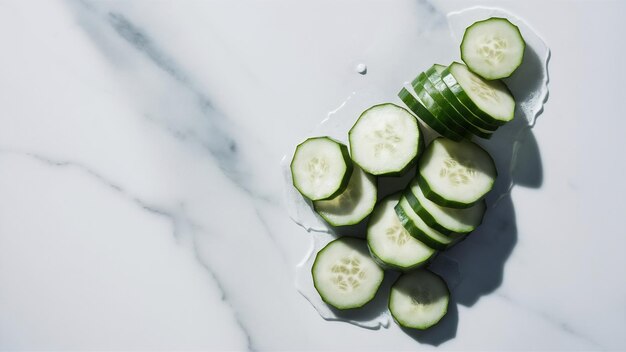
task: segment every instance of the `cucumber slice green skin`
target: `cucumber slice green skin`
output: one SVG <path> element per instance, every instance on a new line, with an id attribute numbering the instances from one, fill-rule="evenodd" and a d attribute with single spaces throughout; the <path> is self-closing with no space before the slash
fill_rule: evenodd
<path id="1" fill-rule="evenodd" d="M 427 225 L 443 234 L 448 235 L 466 235 L 472 232 L 474 230 L 462 232 L 453 231 L 441 225 L 421 204 L 413 192 L 410 187 L 405 191 L 404 196 L 413 209 Z M 480 200 L 483 202 L 485 200 Z M 479 225 L 475 226 L 478 227 Z"/>
<path id="2" fill-rule="evenodd" d="M 460 47 L 462 61 L 466 64 L 469 69 L 473 72 L 487 80 L 501 79 L 510 77 L 521 64 L 523 60 L 526 44 L 518 27 L 505 18 L 493 17 L 480 21 L 478 21 L 466 28 Z M 513 32 L 517 32 L 513 35 L 519 39 L 520 51 L 521 53 L 517 60 L 507 63 L 506 68 L 500 65 L 501 71 L 490 73 L 481 68 L 481 64 L 478 62 L 474 62 L 468 53 L 476 47 L 472 47 L 472 41 L 470 40 L 473 31 L 478 29 L 483 26 L 498 22 L 506 25 Z M 512 46 L 510 42 L 508 46 Z"/>
<path id="3" fill-rule="evenodd" d="M 425 73 L 421 73 L 416 80 L 413 81 L 415 91 L 422 100 L 426 103 L 426 107 L 436 116 L 441 118 L 444 124 L 469 139 L 473 134 L 484 139 L 490 139 L 492 135 L 490 132 L 482 131 L 468 122 L 450 105 L 447 102 L 439 92 L 433 87 Z"/>
<path id="4" fill-rule="evenodd" d="M 461 202 L 446 198 L 434 191 L 424 176 L 420 172 L 420 168 L 418 165 L 418 174 L 417 181 L 425 197 L 440 206 L 445 207 L 461 209 L 472 207 L 474 205 L 483 198 L 490 191 L 494 184 L 498 174 L 493 159 L 489 153 L 480 146 L 474 143 L 475 146 L 484 152 L 486 156 L 490 159 L 494 170 L 494 176 L 489 189 L 481 197 L 469 202 Z M 422 160 L 426 160 L 424 157 Z"/>
<path id="5" fill-rule="evenodd" d="M 447 314 L 450 300 L 450 291 L 444 280 L 438 275 L 426 269 L 421 269 L 401 276 L 392 285 L 388 303 L 388 308 L 395 322 L 402 327 L 405 328 L 420 330 L 425 330 L 439 323 L 443 317 Z M 395 307 L 398 303 L 394 301 L 401 295 L 405 295 L 412 291 L 406 286 L 427 281 L 417 276 L 428 275 L 438 283 L 438 287 L 432 289 L 435 291 L 441 291 L 443 302 L 441 309 L 432 319 L 418 323 L 412 323 L 404 319 L 399 315 L 407 311 L 397 311 Z M 424 314 L 419 314 L 423 317 Z"/>
<path id="6" fill-rule="evenodd" d="M 390 250 L 390 245 L 381 247 L 380 237 L 381 227 L 375 228 L 382 224 L 387 236 L 389 236 L 390 225 L 397 225 L 402 226 L 401 231 L 405 230 L 396 215 L 395 206 L 401 197 L 401 193 L 396 193 L 383 198 L 377 205 L 369 221 L 367 229 L 367 240 L 370 253 L 372 257 L 382 268 L 403 271 L 409 271 L 427 264 L 436 256 L 437 252 L 429 246 L 419 241 L 409 234 L 403 234 L 403 236 L 410 236 L 407 242 L 405 241 L 404 246 L 408 245 L 411 246 L 402 248 L 394 247 Z M 406 255 L 407 249 L 411 254 L 411 258 L 402 260 L 402 256 Z M 393 222 L 389 223 L 389 217 L 393 217 Z M 391 235 L 400 235 L 400 233 L 392 232 Z"/>
<path id="7" fill-rule="evenodd" d="M 446 85 L 450 90 L 462 104 L 466 106 L 471 112 L 482 120 L 486 123 L 494 125 L 501 126 L 505 124 L 510 121 L 499 120 L 494 118 L 490 115 L 479 108 L 471 99 L 457 81 L 450 71 L 450 67 L 447 67 L 441 74 L 442 79 Z M 454 62 L 452 64 L 458 64 L 460 63 Z"/>
<path id="8" fill-rule="evenodd" d="M 336 227 L 353 225 L 357 224 L 367 217 L 373 210 L 376 204 L 377 194 L 377 181 L 375 176 L 368 174 L 356 167 L 354 167 L 348 186 L 345 191 L 334 198 L 328 200 L 314 201 L 313 206 L 314 210 L 330 225 Z M 349 196 L 349 201 L 355 202 L 350 207 L 350 209 L 346 209 L 346 205 L 340 197 Z M 355 194 L 349 195 L 345 195 L 346 192 L 362 192 L 355 195 L 360 198 L 354 199 Z M 352 190 L 351 187 L 359 187 L 359 190 Z M 354 186 L 352 182 L 358 182 L 358 186 Z M 332 210 L 338 210 L 342 214 L 338 214 Z M 349 217 L 346 210 L 350 210 Z M 361 207 L 364 203 L 366 207 Z M 333 202 L 340 202 L 338 204 Z"/>
<path id="9" fill-rule="evenodd" d="M 427 265 L 432 262 L 439 251 L 435 251 L 433 255 L 427 259 L 423 261 L 410 266 L 405 267 L 388 262 L 386 262 L 382 259 L 378 257 L 376 253 L 370 248 L 370 254 L 373 260 L 382 268 L 386 270 L 393 270 L 403 272 L 408 272 Z"/>
<path id="10" fill-rule="evenodd" d="M 345 304 L 338 304 L 327 297 L 326 296 L 321 286 L 324 285 L 317 282 L 315 272 L 316 274 L 316 268 L 321 262 L 325 252 L 337 242 L 348 242 L 353 248 L 362 247 L 367 254 L 367 245 L 365 240 L 358 238 L 345 236 L 334 240 L 329 243 L 317 253 L 316 258 L 312 266 L 311 271 L 314 287 L 324 302 L 329 305 L 337 309 L 342 310 L 353 309 L 362 307 L 371 301 L 376 295 L 382 283 L 384 276 L 381 269 L 370 256 L 366 258 L 375 262 L 372 264 L 377 270 L 381 271 L 380 278 L 371 291 L 371 294 L 361 301 L 357 303 Z"/>
<path id="11" fill-rule="evenodd" d="M 416 119 L 416 126 L 418 134 L 418 141 L 417 150 L 414 156 L 403 168 L 396 170 L 386 172 L 382 173 L 373 173 L 369 170 L 361 165 L 353 158 L 352 161 L 359 166 L 366 172 L 375 176 L 401 176 L 405 174 L 408 170 L 415 166 L 418 160 L 425 148 L 424 136 L 419 126 Z M 391 103 L 383 103 L 372 106 L 361 113 L 361 114 L 353 126 L 348 133 L 348 140 L 352 143 L 352 137 L 354 128 L 358 123 L 361 118 L 369 111 L 378 107 L 387 105 L 391 105 L 403 110 L 408 114 L 415 118 L 413 114 L 406 109 Z"/>
<path id="12" fill-rule="evenodd" d="M 426 108 L 439 121 L 446 127 L 467 139 L 471 138 L 472 134 L 453 120 L 441 106 L 440 107 L 430 94 L 423 88 L 422 84 L 427 78 L 422 72 L 412 83 L 415 92 Z"/>
<path id="13" fill-rule="evenodd" d="M 489 124 L 482 120 L 472 112 L 464 105 L 462 104 L 442 80 L 441 73 L 445 70 L 446 66 L 435 64 L 425 72 L 429 80 L 436 90 L 442 94 L 447 102 L 462 116 L 471 124 L 477 127 L 488 131 L 495 132 L 499 125 Z"/>
<path id="14" fill-rule="evenodd" d="M 459 236 L 455 234 L 447 236 L 450 240 L 446 240 L 447 243 L 442 242 L 430 236 L 421 229 L 416 224 L 407 213 L 408 211 L 412 211 L 412 209 L 404 209 L 400 203 L 394 208 L 401 224 L 404 226 L 408 233 L 431 248 L 442 251 L 452 246 L 461 240 L 465 238 L 465 236 Z"/>
<path id="15" fill-rule="evenodd" d="M 396 213 L 401 223 L 407 231 L 414 237 L 427 245 L 432 248 L 437 250 L 442 251 L 448 248 L 448 246 L 440 243 L 433 240 L 422 232 L 413 222 L 398 204 L 395 208 Z"/>
<path id="16" fill-rule="evenodd" d="M 421 102 L 416 99 L 409 91 L 404 88 L 402 88 L 398 95 L 408 108 L 416 114 L 419 118 L 436 132 L 445 137 L 455 141 L 459 141 L 463 139 L 463 137 L 445 126 L 432 115 Z"/>
<path id="17" fill-rule="evenodd" d="M 421 81 L 420 87 L 425 90 L 444 111 L 452 121 L 465 130 L 470 132 L 472 134 L 485 139 L 490 139 L 492 135 L 492 131 L 481 130 L 472 124 L 452 106 L 438 90 L 434 88 L 428 77 L 427 73 L 423 73 L 424 77 Z"/>
<path id="18" fill-rule="evenodd" d="M 421 205 L 419 201 L 410 189 L 409 187 L 405 192 L 404 195 L 411 207 L 424 222 L 429 226 L 445 235 L 459 235 L 466 234 L 469 232 L 463 233 L 458 233 L 450 230 L 444 227 L 438 223 L 434 217 Z"/>
<path id="19" fill-rule="evenodd" d="M 444 198 L 432 190 L 427 181 L 423 177 L 419 177 L 418 180 L 419 185 L 423 192 L 426 197 L 437 204 L 441 206 L 460 209 L 472 207 L 476 202 L 468 203 L 458 202 Z"/>
<path id="20" fill-rule="evenodd" d="M 305 197 L 313 201 L 330 199 L 335 197 L 342 193 L 347 188 L 353 169 L 353 165 L 347 146 L 338 141 L 328 136 L 324 136 L 320 137 L 312 137 L 305 140 L 297 146 L 292 160 L 290 166 L 292 177 L 292 183 L 297 190 Z M 344 176 L 338 186 L 333 192 L 318 198 L 307 196 L 298 185 L 297 176 L 298 172 L 295 172 L 294 167 L 294 162 L 299 149 L 308 142 L 312 140 L 316 140 L 318 139 L 325 139 L 337 144 L 345 163 L 346 168 Z"/>

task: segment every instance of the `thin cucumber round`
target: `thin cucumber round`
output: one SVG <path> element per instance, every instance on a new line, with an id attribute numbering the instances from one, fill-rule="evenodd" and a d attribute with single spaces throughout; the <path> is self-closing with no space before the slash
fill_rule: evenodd
<path id="1" fill-rule="evenodd" d="M 404 271 L 410 270 L 423 265 L 429 261 L 434 255 L 436 251 L 410 235 L 402 225 L 399 220 L 394 209 L 400 198 L 400 194 L 396 193 L 381 200 L 375 209 L 369 221 L 367 229 L 367 240 L 369 249 L 372 256 L 380 265 L 386 268 Z"/>
<path id="2" fill-rule="evenodd" d="M 306 140 L 297 146 L 290 166 L 292 177 L 294 187 L 305 197 L 313 201 L 332 198 L 343 192 L 346 188 L 349 182 L 353 168 L 347 147 L 341 143 L 329 137 L 314 137 Z"/>
<path id="3" fill-rule="evenodd" d="M 394 209 L 400 221 L 407 231 L 410 234 L 433 249 L 444 250 L 451 246 L 464 237 L 463 235 L 455 234 L 445 235 L 427 225 L 424 221 L 412 208 L 404 195 Z"/>
<path id="4" fill-rule="evenodd" d="M 440 106 L 437 103 L 429 93 L 424 89 L 422 83 L 428 78 L 421 72 L 420 74 L 412 83 L 415 92 L 422 103 L 431 113 L 434 116 L 445 126 L 449 129 L 466 138 L 471 138 L 472 134 L 467 130 L 461 126 L 449 116 L 445 110 Z"/>
<path id="5" fill-rule="evenodd" d="M 500 80 L 487 81 L 470 71 L 465 65 L 455 62 L 442 72 L 442 79 L 457 98 L 462 103 L 476 115 L 486 122 L 497 125 L 502 125 L 514 119 L 515 102 L 513 97 L 507 87 Z"/>
<path id="6" fill-rule="evenodd" d="M 459 141 L 463 139 L 463 137 L 445 126 L 430 113 L 419 99 L 418 97 L 410 93 L 406 88 L 402 88 L 398 95 L 401 100 L 406 104 L 409 109 L 415 113 L 419 118 L 436 132 L 441 135 L 452 140 Z"/>
<path id="7" fill-rule="evenodd" d="M 437 90 L 431 82 L 427 73 L 423 73 L 424 78 L 421 82 L 421 86 L 435 101 L 446 113 L 448 117 L 464 129 L 481 138 L 490 139 L 493 132 L 479 128 L 473 125 L 450 104 L 445 98 L 442 93 Z"/>
<path id="8" fill-rule="evenodd" d="M 476 22 L 466 29 L 461 44 L 461 57 L 470 70 L 475 73 L 488 80 L 500 79 L 508 77 L 522 64 L 525 48 L 525 42 L 518 27 L 505 18 L 493 17 L 485 20 Z"/>
<path id="9" fill-rule="evenodd" d="M 498 129 L 498 125 L 488 123 L 482 120 L 461 103 L 443 81 L 440 74 L 446 69 L 446 66 L 435 64 L 426 71 L 429 80 L 437 91 L 441 93 L 449 104 L 451 104 L 469 123 L 486 132 L 493 132 Z"/>
<path id="10" fill-rule="evenodd" d="M 364 111 L 349 132 L 349 141 L 352 160 L 368 173 L 375 175 L 400 175 L 414 165 L 424 146 L 423 137 L 418 125 L 417 119 L 407 110 L 391 103 L 376 105 Z"/>
<path id="11" fill-rule="evenodd" d="M 436 138 L 427 148 L 418 165 L 418 183 L 424 195 L 433 202 L 443 207 L 458 208 L 469 208 L 485 196 L 492 188 L 498 173 L 493 160 L 485 150 L 476 144 L 468 141 L 457 142 L 443 138 Z"/>
<path id="12" fill-rule="evenodd" d="M 450 293 L 446 283 L 442 278 L 428 270 L 424 269 L 417 270 L 400 276 L 396 282 L 392 285 L 390 293 L 388 306 L 391 314 L 395 321 L 402 327 L 423 330 L 430 328 L 439 322 L 447 313 L 450 297 Z"/>
<path id="13" fill-rule="evenodd" d="M 349 309 L 361 307 L 373 299 L 381 284 L 384 276 L 384 272 L 369 255 L 366 240 L 350 237 L 343 237 L 331 242 L 318 252 L 312 267 L 312 273 L 314 286 L 320 295 L 324 302 L 338 309 Z"/>
<path id="14" fill-rule="evenodd" d="M 461 116 L 454 109 L 432 85 L 428 79 L 425 73 L 421 73 L 420 78 L 418 83 L 416 83 L 415 89 L 422 101 L 427 101 L 430 103 L 426 106 L 435 110 L 431 110 L 434 115 L 442 118 L 444 123 L 452 129 L 463 134 L 465 136 L 469 138 L 471 135 L 475 135 L 481 138 L 490 139 L 492 135 L 492 132 L 479 129 L 468 122 Z"/>
<path id="15" fill-rule="evenodd" d="M 486 209 L 486 205 L 484 199 L 478 202 L 470 208 L 462 209 L 449 208 L 440 206 L 426 198 L 421 189 L 417 180 L 414 180 L 404 194 L 412 208 L 426 224 L 445 235 L 458 234 L 467 234 L 475 230 L 481 224 Z"/>
<path id="16" fill-rule="evenodd" d="M 366 173 L 356 165 L 353 170 L 351 178 L 346 189 L 340 195 L 328 200 L 313 201 L 314 210 L 327 222 L 333 226 L 344 226 L 357 224 L 370 214 L 374 208 L 377 198 L 377 191 L 376 178 Z"/>

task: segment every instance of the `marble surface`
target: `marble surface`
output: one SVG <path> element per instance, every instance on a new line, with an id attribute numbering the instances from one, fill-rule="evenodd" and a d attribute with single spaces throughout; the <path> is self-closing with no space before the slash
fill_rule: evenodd
<path id="1" fill-rule="evenodd" d="M 0 254 L 0 350 L 191 349 L 226 350 L 408 350 L 437 348 L 447 350 L 626 350 L 626 258 L 621 251 L 626 242 L 623 226 L 625 189 L 623 162 L 625 120 L 621 115 L 622 82 L 626 80 L 624 2 L 466 1 L 338 1 L 294 2 L 277 0 L 256 2 L 202 1 L 0 1 Z M 409 334 L 392 324 L 388 329 L 370 330 L 339 322 L 325 322 L 295 288 L 295 267 L 308 251 L 310 234 L 290 220 L 284 201 L 280 157 L 350 96 L 371 86 L 384 95 L 395 94 L 399 86 L 429 64 L 451 60 L 446 14 L 473 5 L 497 6 L 517 14 L 541 34 L 551 49 L 549 98 L 519 157 L 519 176 L 505 206 L 490 214 L 499 231 L 483 231 L 450 251 L 459 264 L 451 312 L 440 326 L 423 334 Z M 365 76 L 354 71 L 358 62 L 368 65 Z"/>

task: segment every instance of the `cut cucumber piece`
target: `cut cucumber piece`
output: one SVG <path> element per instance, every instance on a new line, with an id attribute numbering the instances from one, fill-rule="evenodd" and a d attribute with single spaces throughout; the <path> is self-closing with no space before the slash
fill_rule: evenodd
<path id="1" fill-rule="evenodd" d="M 441 135 L 447 138 L 458 141 L 462 140 L 464 137 L 452 131 L 446 127 L 440 122 L 430 113 L 419 99 L 418 97 L 410 93 L 406 88 L 402 88 L 398 95 L 399 97 L 407 106 L 412 111 L 426 124 L 436 132 Z"/>
<path id="2" fill-rule="evenodd" d="M 314 210 L 327 222 L 333 226 L 344 226 L 357 224 L 370 214 L 374 208 L 377 198 L 377 193 L 376 178 L 366 173 L 358 167 L 355 166 L 351 177 L 347 187 L 342 193 L 331 199 L 327 200 L 313 201 Z"/>
<path id="3" fill-rule="evenodd" d="M 453 130 L 463 135 L 467 138 L 471 138 L 472 134 L 485 139 L 491 139 L 492 132 L 479 129 L 468 122 L 461 116 L 456 111 L 432 85 L 428 79 L 425 73 L 421 73 L 418 77 L 419 78 L 414 87 L 417 94 L 425 102 L 429 102 L 426 105 L 433 114 L 441 119 L 444 124 Z"/>
<path id="4" fill-rule="evenodd" d="M 491 124 L 501 125 L 514 119 L 515 102 L 513 97 L 506 86 L 500 80 L 487 81 L 470 71 L 465 65 L 455 62 L 442 72 L 442 79 L 457 98 L 462 103 L 471 111 L 482 120 Z"/>
<path id="5" fill-rule="evenodd" d="M 419 163 L 418 170 L 419 175 L 418 180 L 421 189 L 426 198 L 443 207 L 460 208 L 467 208 L 471 207 L 491 190 L 497 176 L 497 171 L 493 160 L 486 151 L 474 143 L 467 141 L 456 142 L 445 138 L 437 138 L 429 145 Z"/>
<path id="6" fill-rule="evenodd" d="M 441 108 L 451 120 L 463 129 L 463 130 L 468 131 L 472 134 L 485 139 L 490 139 L 493 131 L 484 130 L 473 125 L 452 106 L 445 98 L 441 92 L 436 89 L 429 79 L 427 73 L 422 73 L 423 77 L 423 80 L 421 80 L 420 87 L 426 91 Z"/>
<path id="7" fill-rule="evenodd" d="M 470 123 L 480 129 L 486 132 L 493 132 L 498 129 L 498 125 L 490 124 L 482 120 L 461 103 L 443 81 L 441 78 L 441 74 L 446 68 L 446 66 L 435 64 L 425 72 L 429 80 L 435 89 L 442 94 L 447 102 L 465 119 Z"/>
<path id="8" fill-rule="evenodd" d="M 427 225 L 440 232 L 447 235 L 454 234 L 467 234 L 475 230 L 481 224 L 486 209 L 486 205 L 484 200 L 479 201 L 470 208 L 462 209 L 449 208 L 440 206 L 426 198 L 421 189 L 417 180 L 414 180 L 405 194 L 406 199 L 413 209 Z"/>
<path id="9" fill-rule="evenodd" d="M 344 191 L 348 184 L 352 173 L 353 166 L 346 146 L 329 137 L 314 137 L 306 140 L 297 146 L 290 166 L 292 175 L 293 185 L 303 196 L 313 201 L 332 198 Z"/>
<path id="10" fill-rule="evenodd" d="M 383 280 L 384 272 L 369 255 L 366 240 L 349 237 L 343 237 L 331 242 L 318 252 L 312 267 L 312 273 L 314 285 L 324 302 L 338 309 L 349 309 L 361 307 L 373 299 Z"/>
<path id="11" fill-rule="evenodd" d="M 389 298 L 389 310 L 395 321 L 402 327 L 423 330 L 431 327 L 436 324 L 446 315 L 450 298 L 450 293 L 446 283 L 442 278 L 428 270 L 424 269 L 419 269 L 413 272 L 405 274 L 399 277 L 397 281 L 392 285 Z"/>
<path id="12" fill-rule="evenodd" d="M 349 141 L 352 160 L 368 173 L 375 175 L 399 175 L 403 173 L 415 164 L 418 155 L 422 152 L 424 147 L 423 136 L 419 128 L 416 118 L 407 110 L 391 103 L 387 103 L 374 106 L 364 111 L 349 132 Z"/>
<path id="13" fill-rule="evenodd" d="M 400 194 L 396 193 L 383 199 L 376 207 L 368 224 L 367 231 L 367 238 L 368 246 L 373 257 L 381 266 L 402 271 L 411 270 L 424 264 L 432 258 L 436 251 L 410 235 L 402 225 L 399 220 L 394 209 L 400 198 Z"/>
<path id="14" fill-rule="evenodd" d="M 499 79 L 508 77 L 522 64 L 525 47 L 525 42 L 518 27 L 505 18 L 493 17 L 485 20 L 476 22 L 466 29 L 461 44 L 461 57 L 471 71 L 488 80 Z"/>
<path id="15" fill-rule="evenodd" d="M 399 219 L 404 228 L 414 237 L 430 247 L 439 250 L 445 250 L 465 236 L 456 234 L 445 235 L 427 225 L 424 221 L 412 208 L 405 197 L 403 196 L 398 204 L 394 208 Z"/>
<path id="16" fill-rule="evenodd" d="M 438 105 L 431 95 L 423 88 L 423 82 L 428 80 L 422 72 L 412 83 L 415 92 L 420 100 L 433 116 L 445 126 L 449 129 L 466 138 L 471 138 L 471 133 L 453 120 L 442 107 Z"/>

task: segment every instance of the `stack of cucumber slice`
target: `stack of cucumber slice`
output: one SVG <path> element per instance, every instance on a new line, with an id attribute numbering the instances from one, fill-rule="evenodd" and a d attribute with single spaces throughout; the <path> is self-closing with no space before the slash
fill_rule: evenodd
<path id="1" fill-rule="evenodd" d="M 391 288 L 388 307 L 396 322 L 405 328 L 426 329 L 440 321 L 447 311 L 450 295 L 447 285 L 443 279 L 423 267 L 433 260 L 438 252 L 445 250 L 464 239 L 481 224 L 487 208 L 484 198 L 494 185 L 497 173 L 494 161 L 484 149 L 470 140 L 475 136 L 488 140 L 498 128 L 514 118 L 515 100 L 501 79 L 510 76 L 522 62 L 525 45 L 518 29 L 506 19 L 492 18 L 474 24 L 467 29 L 461 47 L 463 63 L 453 62 L 449 67 L 435 64 L 413 80 L 410 88 L 403 88 L 398 95 L 410 110 L 388 103 L 375 105 L 363 112 L 348 133 L 349 147 L 329 137 L 310 138 L 297 146 L 291 164 L 293 186 L 312 203 L 312 208 L 330 225 L 337 227 L 357 224 L 369 216 L 365 238 L 341 237 L 331 242 L 317 253 L 312 269 L 314 286 L 324 301 L 337 309 L 352 309 L 362 307 L 374 298 L 382 282 L 385 270 L 395 270 L 403 273 Z M 417 163 L 417 174 L 404 190 L 377 201 L 376 176 L 400 176 Z M 418 123 L 418 118 L 438 134 L 427 147 Z"/>
<path id="2" fill-rule="evenodd" d="M 437 64 L 433 65 L 426 71 L 418 75 L 411 83 L 412 93 L 406 88 L 402 88 L 398 95 L 403 102 L 429 126 L 439 134 L 453 140 L 458 141 L 476 136 L 488 140 L 499 127 L 513 119 L 515 107 L 515 101 L 505 84 L 498 80 L 488 81 L 474 73 L 466 65 L 454 62 L 447 67 Z"/>

